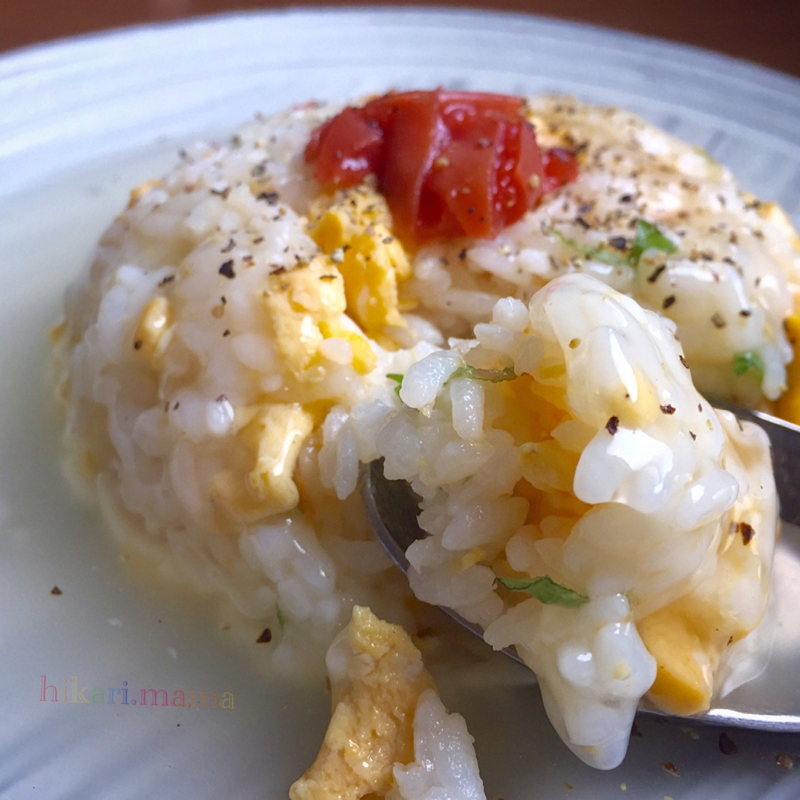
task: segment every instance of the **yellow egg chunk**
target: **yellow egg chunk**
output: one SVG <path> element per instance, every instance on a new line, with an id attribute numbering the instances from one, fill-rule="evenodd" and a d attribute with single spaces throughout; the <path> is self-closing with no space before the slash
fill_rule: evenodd
<path id="1" fill-rule="evenodd" d="M 352 365 L 356 372 L 363 375 L 372 371 L 377 366 L 377 357 L 366 338 L 338 323 L 323 321 L 319 327 L 324 338 L 341 338 L 350 345 L 353 355 Z"/>
<path id="2" fill-rule="evenodd" d="M 790 422 L 800 425 L 800 312 L 796 312 L 788 317 L 785 323 L 786 334 L 793 348 L 794 358 L 787 366 L 787 380 L 788 388 L 775 404 L 775 411 L 778 416 Z"/>
<path id="3" fill-rule="evenodd" d="M 757 211 L 758 215 L 772 224 L 782 232 L 789 240 L 793 248 L 800 254 L 800 237 L 794 227 L 789 217 L 780 205 L 773 202 L 760 202 L 757 206 Z"/>
<path id="4" fill-rule="evenodd" d="M 713 689 L 713 673 L 707 649 L 690 618 L 668 606 L 646 617 L 637 624 L 638 631 L 647 649 L 657 662 L 657 676 L 647 696 L 658 708 L 669 713 L 685 716 L 701 713 L 709 708 Z"/>
<path id="5" fill-rule="evenodd" d="M 260 500 L 274 508 L 274 514 L 295 508 L 298 501 L 298 491 L 292 479 L 300 447 L 314 427 L 312 415 L 295 402 L 294 404 L 276 404 L 268 406 L 254 423 L 259 436 L 257 462 L 249 477 L 249 486 Z"/>
<path id="6" fill-rule="evenodd" d="M 255 464 L 243 478 L 233 470 L 226 470 L 215 475 L 212 481 L 212 495 L 217 506 L 222 508 L 228 517 L 241 521 L 254 521 L 268 515 L 286 512 L 296 507 L 299 500 L 299 492 L 293 478 L 301 446 L 314 427 L 314 415 L 298 403 L 284 404 L 267 404 L 240 433 L 240 438 L 255 454 Z"/>
<path id="7" fill-rule="evenodd" d="M 319 324 L 333 320 L 345 311 L 346 305 L 343 280 L 340 274 L 329 265 L 326 258 L 317 256 L 309 264 L 269 276 L 263 298 L 275 336 L 276 345 L 286 365 L 296 376 L 301 377 L 312 363 L 324 338 Z"/>
<path id="8" fill-rule="evenodd" d="M 333 713 L 320 752 L 311 767 L 290 789 L 291 800 L 359 800 L 365 796 L 383 795 L 394 785 L 393 768 L 395 764 L 408 764 L 414 760 L 413 723 L 415 709 L 422 693 L 434 687 L 433 680 L 424 667 L 420 653 L 402 627 L 381 621 L 367 608 L 354 606 L 351 624 L 332 647 L 332 653 L 341 647 L 340 654 L 347 664 L 339 678 L 331 671 Z"/>
<path id="9" fill-rule="evenodd" d="M 311 236 L 324 252 L 336 264 L 344 279 L 348 314 L 372 337 L 381 335 L 386 327 L 401 327 L 405 325 L 399 310 L 398 283 L 410 277 L 411 269 L 408 258 L 400 242 L 391 232 L 391 218 L 385 198 L 366 185 L 338 192 L 332 197 L 323 197 L 313 203 L 309 215 Z"/>
<path id="10" fill-rule="evenodd" d="M 716 690 L 715 679 L 727 651 L 753 631 L 761 621 L 765 613 L 769 587 L 768 566 L 771 561 L 774 538 L 769 534 L 763 537 L 775 524 L 774 500 L 743 494 L 723 520 L 723 530 L 717 549 L 716 569 L 689 592 L 654 612 L 638 620 L 637 626 L 644 644 L 657 661 L 657 676 L 647 695 L 649 701 L 665 712 L 689 716 L 707 711 Z M 734 443 L 727 457 L 728 468 L 737 469 L 736 461 L 750 465 L 752 482 L 756 484 L 769 477 L 758 473 L 759 469 L 769 470 L 768 463 L 759 467 L 752 463 L 763 459 L 756 441 L 743 439 Z M 722 419 L 723 425 L 734 427 L 738 423 L 731 417 Z"/>

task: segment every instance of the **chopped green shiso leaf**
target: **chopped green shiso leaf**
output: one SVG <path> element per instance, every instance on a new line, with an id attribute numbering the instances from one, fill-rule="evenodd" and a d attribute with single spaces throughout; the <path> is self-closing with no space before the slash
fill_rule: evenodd
<path id="1" fill-rule="evenodd" d="M 629 263 L 624 257 L 615 254 L 604 249 L 585 246 L 566 236 L 558 230 L 553 227 L 552 231 L 560 241 L 583 255 L 598 261 L 614 266 L 624 266 Z"/>
<path id="2" fill-rule="evenodd" d="M 404 377 L 402 374 L 397 374 L 394 373 L 385 375 L 387 378 L 397 383 L 397 384 L 394 388 L 395 393 L 399 396 L 400 390 L 401 390 Z"/>
<path id="3" fill-rule="evenodd" d="M 638 218 L 635 237 L 627 256 L 618 255 L 603 248 L 585 246 L 566 236 L 560 231 L 555 228 L 551 229 L 558 239 L 568 246 L 585 256 L 613 266 L 637 266 L 644 252 L 649 249 L 656 249 L 668 254 L 674 253 L 677 249 L 674 243 L 660 232 L 656 225 Z"/>
<path id="4" fill-rule="evenodd" d="M 526 592 L 544 604 L 552 604 L 559 605 L 569 608 L 579 608 L 589 601 L 589 598 L 553 581 L 548 575 L 534 578 L 505 578 L 497 577 L 495 581 L 511 591 L 517 591 Z"/>
<path id="5" fill-rule="evenodd" d="M 661 233 L 655 225 L 640 218 L 637 222 L 636 236 L 630 250 L 627 260 L 631 266 L 637 266 L 642 255 L 647 249 L 656 249 L 668 254 L 674 253 L 677 249 L 675 244 L 668 238 Z"/>
<path id="6" fill-rule="evenodd" d="M 759 380 L 763 379 L 765 368 L 764 362 L 760 354 L 756 351 L 742 351 L 735 354 L 734 361 L 734 374 L 738 377 L 752 370 L 755 373 Z"/>
<path id="7" fill-rule="evenodd" d="M 462 377 L 487 381 L 496 383 L 513 380 L 518 377 L 513 367 L 508 367 L 500 370 L 496 369 L 483 369 L 465 365 L 458 368 L 452 375 L 450 380 Z"/>

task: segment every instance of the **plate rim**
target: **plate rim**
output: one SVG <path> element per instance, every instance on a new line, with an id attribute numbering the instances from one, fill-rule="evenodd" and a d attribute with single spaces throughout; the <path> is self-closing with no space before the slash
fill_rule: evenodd
<path id="1" fill-rule="evenodd" d="M 480 20 L 497 22 L 513 20 L 545 28 L 549 34 L 576 32 L 596 38 L 633 42 L 656 49 L 661 54 L 680 54 L 707 61 L 709 67 L 725 65 L 751 77 L 784 83 L 787 91 L 795 90 L 800 101 L 800 77 L 747 59 L 700 46 L 666 38 L 587 22 L 522 11 L 431 5 L 413 6 L 391 5 L 379 6 L 367 4 L 344 7 L 315 6 L 226 11 L 172 20 L 142 22 L 78 34 L 20 46 L 0 53 L 0 83 L 37 67 L 40 59 L 78 48 L 86 50 L 111 44 L 118 40 L 151 34 L 162 35 L 179 34 L 184 30 L 215 27 L 243 20 L 281 18 L 375 17 L 428 20 L 444 17 L 454 21 Z M 7 67 L 16 63 L 21 68 L 14 73 L 4 74 Z"/>

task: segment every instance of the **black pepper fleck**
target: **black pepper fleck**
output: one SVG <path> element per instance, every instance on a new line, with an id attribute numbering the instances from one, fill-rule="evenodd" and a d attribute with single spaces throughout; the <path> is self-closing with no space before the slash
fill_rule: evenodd
<path id="1" fill-rule="evenodd" d="M 235 272 L 233 266 L 234 263 L 233 260 L 228 260 L 221 265 L 218 273 L 229 279 L 235 278 Z"/>
<path id="2" fill-rule="evenodd" d="M 675 295 L 670 295 L 665 297 L 662 304 L 662 309 L 666 309 L 672 306 L 676 301 Z"/>
<path id="3" fill-rule="evenodd" d="M 256 641 L 258 643 L 267 643 L 271 642 L 272 638 L 272 633 L 269 628 L 265 628 Z"/>
<path id="4" fill-rule="evenodd" d="M 627 241 L 625 237 L 614 237 L 609 240 L 610 245 L 616 249 L 621 251 L 626 249 L 627 245 Z"/>
<path id="5" fill-rule="evenodd" d="M 263 201 L 270 205 L 275 205 L 279 200 L 279 196 L 278 192 L 271 191 L 269 192 L 263 192 L 258 195 L 256 199 L 259 201 Z"/>
<path id="6" fill-rule="evenodd" d="M 655 283 L 666 268 L 666 265 L 661 265 L 655 269 L 653 273 L 647 278 L 648 282 Z"/>
<path id="7" fill-rule="evenodd" d="M 670 404 L 660 405 L 660 410 L 666 415 L 673 415 L 676 411 L 675 407 Z"/>
<path id="8" fill-rule="evenodd" d="M 58 596 L 63 594 L 63 592 L 58 586 L 54 586 L 50 591 L 50 594 L 53 595 Z"/>
<path id="9" fill-rule="evenodd" d="M 682 353 L 679 357 L 679 358 L 682 364 L 685 368 L 689 369 L 689 367 L 688 363 Z"/>
<path id="10" fill-rule="evenodd" d="M 466 247 L 459 252 L 458 256 L 459 260 L 466 260 L 467 256 L 467 252 Z"/>
<path id="11" fill-rule="evenodd" d="M 606 424 L 605 428 L 612 436 L 616 434 L 619 424 L 619 418 L 616 416 L 611 416 Z"/>
<path id="12" fill-rule="evenodd" d="M 753 538 L 755 534 L 755 530 L 753 528 L 749 523 L 745 522 L 740 522 L 740 528 L 742 539 L 744 546 L 747 546 Z"/>

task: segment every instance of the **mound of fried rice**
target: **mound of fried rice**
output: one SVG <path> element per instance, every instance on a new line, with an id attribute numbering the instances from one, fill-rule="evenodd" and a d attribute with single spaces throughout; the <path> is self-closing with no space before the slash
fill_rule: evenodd
<path id="1" fill-rule="evenodd" d="M 712 409 L 693 387 L 755 405 L 768 404 L 785 392 L 792 349 L 785 332 L 800 274 L 797 239 L 781 210 L 741 191 L 725 168 L 631 115 L 547 96 L 526 101 L 541 143 L 578 151 L 581 175 L 493 240 L 438 241 L 411 252 L 393 234 L 390 210 L 373 183 L 331 194 L 318 185 L 302 155 L 313 129 L 340 109 L 310 104 L 246 124 L 227 143 L 191 145 L 171 173 L 138 187 L 101 239 L 92 262 L 66 293 L 63 321 L 55 331 L 55 382 L 65 410 L 66 473 L 78 494 L 100 505 L 115 534 L 162 564 L 230 597 L 244 615 L 264 620 L 277 631 L 274 658 L 286 668 L 323 667 L 322 654 L 359 603 L 394 621 L 413 622 L 401 600 L 408 587 L 373 538 L 355 491 L 359 461 L 385 457 L 388 477 L 409 480 L 424 500 L 420 522 L 431 536 L 411 549 L 411 586 L 421 599 L 450 607 L 485 627 L 487 641 L 499 648 L 514 643 L 541 679 L 548 712 L 565 741 L 588 762 L 607 767 L 621 760 L 635 706 L 663 665 L 659 649 L 672 622 L 656 617 L 688 599 L 724 620 L 716 635 L 694 632 L 699 675 L 690 698 L 668 687 L 653 699 L 680 712 L 709 700 L 764 613 L 775 524 L 774 493 L 763 436 Z M 496 586 L 495 578 L 546 573 L 590 601 L 578 609 L 547 605 Z M 625 261 L 644 217 L 672 244 Z M 759 534 L 740 547 L 727 533 L 743 522 Z M 498 382 L 475 376 L 474 369 L 503 374 Z"/>

